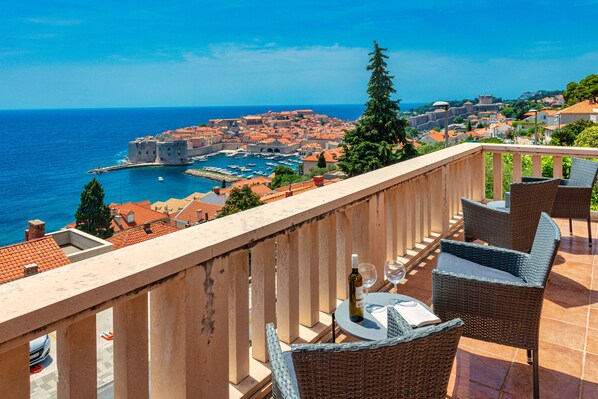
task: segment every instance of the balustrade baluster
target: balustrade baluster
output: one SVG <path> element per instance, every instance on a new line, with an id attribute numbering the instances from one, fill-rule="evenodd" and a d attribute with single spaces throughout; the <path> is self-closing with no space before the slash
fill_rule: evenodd
<path id="1" fill-rule="evenodd" d="M 277 300 L 276 304 L 277 312 L 277 332 L 280 340 L 288 344 L 294 341 L 299 335 L 299 259 L 298 255 L 299 247 L 299 235 L 298 231 L 293 231 L 289 233 L 281 235 L 277 237 Z"/>
<path id="2" fill-rule="evenodd" d="M 265 330 L 267 323 L 276 322 L 275 307 L 275 263 L 274 240 L 270 239 L 259 243 L 251 250 L 251 327 L 252 355 L 254 359 L 264 362 L 268 361 Z"/>
<path id="3" fill-rule="evenodd" d="M 229 378 L 230 382 L 237 384 L 250 374 L 250 370 L 249 363 L 250 359 L 249 350 L 249 284 L 248 261 L 248 252 L 244 250 L 243 251 L 230 255 L 228 259 L 228 308 L 229 328 L 228 332 L 229 342 Z"/>
<path id="4" fill-rule="evenodd" d="M 493 200 L 501 200 L 503 196 L 503 182 L 502 153 L 495 152 L 493 155 Z"/>
<path id="5" fill-rule="evenodd" d="M 319 256 L 318 227 L 316 221 L 302 226 L 299 230 L 299 279 L 300 283 L 299 288 L 300 301 L 299 314 L 300 323 L 305 326 L 310 327 L 314 326 L 319 320 L 318 308 L 319 306 L 319 285 L 318 266 Z"/>
<path id="6" fill-rule="evenodd" d="M 114 336 L 118 337 L 114 342 L 113 350 L 114 368 L 114 397 L 118 399 L 122 398 L 137 399 L 149 398 L 149 360 L 148 355 L 149 345 L 148 340 L 149 336 L 148 327 L 148 294 L 145 293 L 117 304 L 113 308 L 113 320 Z"/>
<path id="7" fill-rule="evenodd" d="M 88 317 L 57 330 L 57 366 L 58 374 L 57 395 L 59 399 L 97 398 L 96 324 L 96 315 Z"/>
<path id="8" fill-rule="evenodd" d="M 30 397 L 30 379 L 29 356 L 29 344 L 28 342 L 0 354 L 0 391 L 3 399 L 24 399 Z"/>
<path id="9" fill-rule="evenodd" d="M 319 270 L 319 310 L 325 313 L 330 313 L 336 309 L 336 242 L 335 238 L 336 228 L 336 215 L 332 214 L 318 222 L 319 262 L 318 260 Z"/>

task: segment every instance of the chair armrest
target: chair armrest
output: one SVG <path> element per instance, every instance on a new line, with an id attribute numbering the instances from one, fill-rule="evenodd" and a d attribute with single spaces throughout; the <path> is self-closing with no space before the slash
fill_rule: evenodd
<path id="1" fill-rule="evenodd" d="M 507 272 L 516 276 L 521 277 L 521 270 L 528 263 L 529 255 L 521 252 L 502 248 L 486 246 L 458 241 L 448 240 L 442 239 L 440 247 L 442 252 L 446 252 L 456 256 L 484 266 L 489 267 Z"/>
<path id="2" fill-rule="evenodd" d="M 280 393 L 281 397 L 285 399 L 299 399 L 299 395 L 295 390 L 289 371 L 283 357 L 279 340 L 274 325 L 270 323 L 266 325 L 266 334 L 269 359 L 271 365 L 272 379 L 274 387 L 273 389 Z"/>
<path id="3" fill-rule="evenodd" d="M 397 311 L 394 307 L 388 307 L 387 310 L 388 321 L 387 326 L 387 338 L 393 338 L 409 334 L 413 332 L 413 329 Z"/>

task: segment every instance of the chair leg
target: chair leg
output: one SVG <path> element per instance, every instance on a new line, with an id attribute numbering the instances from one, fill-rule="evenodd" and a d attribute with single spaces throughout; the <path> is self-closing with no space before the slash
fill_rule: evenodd
<path id="1" fill-rule="evenodd" d="M 569 218 L 569 225 L 570 235 L 573 235 L 572 228 L 572 220 L 573 219 Z"/>
<path id="2" fill-rule="evenodd" d="M 592 245 L 592 241 L 591 224 L 591 218 L 588 218 L 587 220 L 588 226 L 588 230 L 589 244 L 590 248 Z"/>
<path id="3" fill-rule="evenodd" d="M 531 365 L 533 364 L 532 355 L 532 350 L 529 350 L 528 348 L 527 353 L 527 362 L 530 366 Z"/>
<path id="4" fill-rule="evenodd" d="M 533 351 L 533 395 L 534 399 L 539 399 L 540 396 L 539 391 L 539 368 L 538 353 L 538 349 L 537 349 Z"/>

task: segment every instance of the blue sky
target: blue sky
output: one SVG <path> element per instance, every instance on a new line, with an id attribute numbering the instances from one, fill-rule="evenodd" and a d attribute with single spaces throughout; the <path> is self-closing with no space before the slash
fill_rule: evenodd
<path id="1" fill-rule="evenodd" d="M 399 97 L 404 102 L 426 102 L 441 99 L 471 98 L 482 92 L 513 99 L 528 90 L 564 88 L 567 83 L 598 72 L 598 49 L 595 28 L 598 0 L 562 1 L 401 1 L 311 1 L 292 2 L 272 1 L 110 1 L 13 1 L 0 0 L 0 109 L 25 108 L 160 106 L 362 103 L 366 101 L 366 87 L 369 76 L 366 67 L 373 40 L 389 50 L 389 65 Z"/>

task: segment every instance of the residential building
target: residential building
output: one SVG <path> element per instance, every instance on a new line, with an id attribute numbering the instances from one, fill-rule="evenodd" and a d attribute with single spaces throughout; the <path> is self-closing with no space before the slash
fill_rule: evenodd
<path id="1" fill-rule="evenodd" d="M 596 122 L 598 122 L 598 103 L 593 100 L 585 100 L 577 103 L 560 111 L 560 121 L 561 125 L 570 123 L 580 119 L 589 120 Z"/>
<path id="2" fill-rule="evenodd" d="M 303 169 L 304 173 L 308 173 L 311 168 L 316 167 L 320 154 L 323 152 L 327 167 L 328 166 L 337 164 L 343 153 L 342 147 L 335 148 L 329 149 L 319 153 L 314 153 L 302 159 L 303 165 Z"/>
<path id="3" fill-rule="evenodd" d="M 175 226 L 180 229 L 188 227 L 209 221 L 215 219 L 219 212 L 223 206 L 202 201 L 203 200 L 193 200 L 182 210 L 174 217 Z"/>
<path id="4" fill-rule="evenodd" d="M 178 231 L 176 227 L 170 225 L 170 223 L 163 221 L 157 221 L 153 222 L 150 222 L 134 227 L 108 238 L 107 241 L 113 244 L 115 250 L 121 249 L 133 245 Z"/>
<path id="5" fill-rule="evenodd" d="M 114 228 L 115 234 L 128 229 L 131 228 L 148 223 L 159 221 L 169 221 L 169 217 L 167 213 L 160 212 L 152 209 L 149 201 L 143 201 L 141 202 L 129 202 L 121 204 L 113 203 L 109 205 L 113 218 L 111 225 Z"/>

